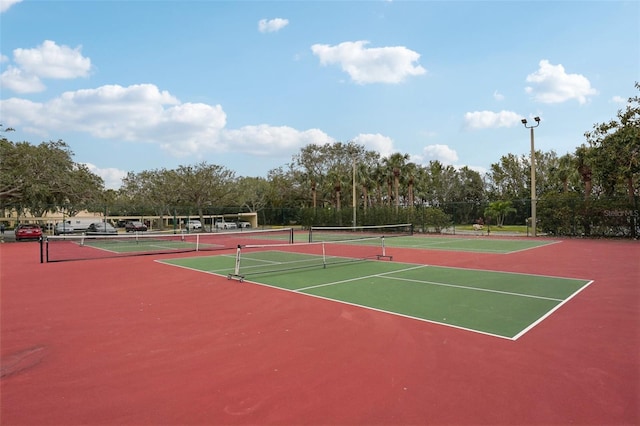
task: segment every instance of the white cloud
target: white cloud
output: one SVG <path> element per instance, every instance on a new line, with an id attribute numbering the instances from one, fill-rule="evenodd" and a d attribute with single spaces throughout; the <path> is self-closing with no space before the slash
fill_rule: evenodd
<path id="1" fill-rule="evenodd" d="M 65 45 L 60 46 L 51 40 L 46 40 L 41 45 L 31 49 L 18 48 L 13 51 L 13 59 L 16 66 L 10 65 L 0 77 L 0 83 L 3 87 L 18 93 L 33 93 L 45 90 L 42 79 L 71 79 L 88 76 L 91 69 L 91 59 L 82 56 L 80 46 L 73 49 Z"/>
<path id="2" fill-rule="evenodd" d="M 376 151 L 383 157 L 387 157 L 396 152 L 394 147 L 394 143 L 392 139 L 386 136 L 379 134 L 360 134 L 351 140 L 357 144 L 364 146 L 368 150 L 372 150 Z"/>
<path id="3" fill-rule="evenodd" d="M 345 42 L 332 46 L 325 44 L 314 44 L 311 48 L 314 55 L 318 56 L 322 65 L 339 64 L 343 71 L 347 72 L 353 81 L 359 84 L 378 83 L 399 83 L 409 76 L 425 75 L 426 71 L 421 65 L 413 65 L 420 59 L 420 54 L 402 46 L 375 48 L 367 48 L 368 41 L 357 41 L 355 42 Z"/>
<path id="4" fill-rule="evenodd" d="M 36 75 L 42 78 L 61 79 L 70 79 L 87 76 L 91 69 L 91 59 L 82 56 L 80 46 L 73 49 L 65 45 L 59 46 L 53 41 L 46 40 L 39 46 L 32 49 L 26 49 L 18 48 L 13 51 L 14 61 L 21 69 L 30 74 Z"/>
<path id="5" fill-rule="evenodd" d="M 467 112 L 464 117 L 465 127 L 472 129 L 497 128 L 502 127 L 511 127 L 519 124 L 523 116 L 511 111 L 503 111 L 498 112 L 484 111 Z"/>
<path id="6" fill-rule="evenodd" d="M 497 101 L 503 101 L 505 98 L 505 96 L 501 94 L 496 90 L 493 95 L 494 99 Z"/>
<path id="7" fill-rule="evenodd" d="M 289 21 L 286 19 L 278 18 L 268 20 L 266 19 L 261 19 L 258 23 L 258 28 L 261 33 L 276 32 L 280 30 L 289 24 Z"/>
<path id="8" fill-rule="evenodd" d="M 168 92 L 159 90 L 155 85 L 143 84 L 125 87 L 112 85 L 66 93 L 45 103 L 39 103 L 17 98 L 0 100 L 0 108 L 3 112 L 3 121 L 26 132 L 35 133 L 45 137 L 50 133 L 58 133 L 71 131 L 84 132 L 97 138 L 144 143 L 155 143 L 175 157 L 201 156 L 211 152 L 243 152 L 261 155 L 280 155 L 294 151 L 303 146 L 312 143 L 324 144 L 335 140 L 318 129 L 300 130 L 285 126 L 256 125 L 233 129 L 226 129 L 226 114 L 220 105 L 213 106 L 201 103 L 182 103 Z"/>
<path id="9" fill-rule="evenodd" d="M 121 170 L 114 168 L 99 168 L 93 164 L 89 163 L 85 163 L 85 166 L 93 173 L 99 176 L 103 179 L 106 189 L 119 189 L 122 184 L 122 179 L 126 177 L 127 173 L 126 171 Z"/>
<path id="10" fill-rule="evenodd" d="M 26 73 L 22 70 L 13 66 L 9 66 L 0 76 L 0 87 L 8 89 L 14 92 L 23 94 L 26 93 L 35 93 L 44 91 L 46 88 L 40 79 L 35 75 Z"/>
<path id="11" fill-rule="evenodd" d="M 595 95 L 599 92 L 592 88 L 588 79 L 582 75 L 578 74 L 567 74 L 562 65 L 553 65 L 547 60 L 541 60 L 537 71 L 527 76 L 526 81 L 534 85 L 525 88 L 526 93 L 532 95 L 535 101 L 546 103 L 561 103 L 575 98 L 580 104 L 584 104 L 589 100 L 589 96 Z"/>
<path id="12" fill-rule="evenodd" d="M 458 160 L 458 156 L 457 152 L 446 145 L 438 144 L 424 146 L 422 154 L 416 157 L 421 159 L 423 163 L 426 163 L 433 160 L 437 160 L 446 165 L 452 165 Z"/>
<path id="13" fill-rule="evenodd" d="M 625 104 L 627 103 L 627 99 L 623 97 L 617 95 L 612 97 L 611 102 L 621 104 Z"/>
<path id="14" fill-rule="evenodd" d="M 0 13 L 2 13 L 6 11 L 13 5 L 21 2 L 23 0 L 0 0 Z"/>
<path id="15" fill-rule="evenodd" d="M 334 142 L 334 139 L 317 129 L 310 129 L 305 131 L 301 131 L 287 126 L 272 126 L 264 124 L 260 125 L 245 126 L 239 129 L 224 130 L 221 135 L 221 141 L 225 150 L 241 151 L 257 155 L 273 155 L 277 156 L 282 155 L 283 151 L 291 152 L 296 150 L 301 147 L 311 143 L 322 144 Z"/>

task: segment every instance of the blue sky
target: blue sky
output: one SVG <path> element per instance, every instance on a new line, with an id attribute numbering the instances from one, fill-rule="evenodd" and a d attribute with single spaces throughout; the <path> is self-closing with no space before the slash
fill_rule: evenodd
<path id="1" fill-rule="evenodd" d="M 584 133 L 595 124 L 613 119 L 629 97 L 637 94 L 633 84 L 640 79 L 640 1 L 187 1 L 92 1 L 0 0 L 0 124 L 17 129 L 6 136 L 15 141 L 39 142 L 62 139 L 69 144 L 76 162 L 85 163 L 114 189 L 126 173 L 207 162 L 224 166 L 242 176 L 266 176 L 269 170 L 286 165 L 306 144 L 355 141 L 386 156 L 396 152 L 411 154 L 411 160 L 423 165 L 434 159 L 457 167 L 464 166 L 483 172 L 508 153 L 529 155 L 529 134 L 520 121 L 538 116 L 543 120 L 535 132 L 536 149 L 565 154 L 585 142 Z"/>

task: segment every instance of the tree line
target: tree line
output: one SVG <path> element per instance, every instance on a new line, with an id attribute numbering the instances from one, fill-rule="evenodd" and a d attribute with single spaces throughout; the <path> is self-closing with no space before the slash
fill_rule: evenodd
<path id="1" fill-rule="evenodd" d="M 11 129 L 1 129 L 4 136 L 0 138 L 0 208 L 5 216 L 12 210 L 21 215 L 45 216 L 50 210 L 72 216 L 83 210 L 105 212 L 111 215 L 141 215 L 170 216 L 176 214 L 198 216 L 242 212 L 259 212 L 263 223 L 336 224 L 351 224 L 351 214 L 355 203 L 360 225 L 410 221 L 424 224 L 426 229 L 431 221 L 440 227 L 450 223 L 469 223 L 487 219 L 486 211 L 492 211 L 506 223 L 524 223 L 530 211 L 530 157 L 511 154 L 503 156 L 483 175 L 467 167 L 457 168 L 434 160 L 424 165 L 411 162 L 409 154 L 395 153 L 387 157 L 353 142 L 306 145 L 288 163 L 270 171 L 266 178 L 238 176 L 225 166 L 202 162 L 198 164 L 128 173 L 118 190 L 105 189 L 103 180 L 83 165 L 73 162 L 73 154 L 64 140 L 46 142 L 36 145 L 25 142 L 12 142 L 6 137 Z M 570 153 L 559 156 L 553 151 L 535 151 L 536 188 L 541 226 L 547 231 L 562 234 L 589 234 L 598 224 L 594 218 L 615 218 L 635 236 L 640 192 L 640 96 L 628 98 L 627 106 L 608 122 L 596 124 L 584 134 L 585 142 Z M 557 217 L 563 210 L 566 217 Z"/>

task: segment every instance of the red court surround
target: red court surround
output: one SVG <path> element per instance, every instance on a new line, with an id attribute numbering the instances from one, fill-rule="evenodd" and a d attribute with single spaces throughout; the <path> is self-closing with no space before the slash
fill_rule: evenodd
<path id="1" fill-rule="evenodd" d="M 172 257 L 166 255 L 40 264 L 36 242 L 0 243 L 1 373 L 1 425 L 412 425 L 475 424 L 597 425 L 640 424 L 640 242 L 568 240 L 541 248 L 507 255 L 388 249 L 398 261 L 542 274 L 596 280 L 593 284 L 528 333 L 515 342 L 237 281 L 156 263 L 153 259 Z"/>

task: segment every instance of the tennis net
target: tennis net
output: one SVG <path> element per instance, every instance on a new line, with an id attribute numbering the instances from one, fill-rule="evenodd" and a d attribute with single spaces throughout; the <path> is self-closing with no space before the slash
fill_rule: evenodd
<path id="1" fill-rule="evenodd" d="M 413 224 L 395 224 L 393 225 L 363 226 L 340 227 L 338 226 L 311 226 L 309 232 L 309 242 L 334 241 L 339 241 L 361 239 L 376 237 L 391 237 L 408 236 L 413 235 Z"/>
<path id="2" fill-rule="evenodd" d="M 299 243 L 284 245 L 263 245 L 257 244 L 237 245 L 234 272 L 228 275 L 228 279 L 236 279 L 240 281 L 251 275 L 277 273 L 308 268 L 326 268 L 330 265 L 374 259 L 384 259 L 392 260 L 392 256 L 387 254 L 384 240 L 384 236 L 376 236 L 362 239 L 333 242 L 321 242 Z"/>
<path id="3" fill-rule="evenodd" d="M 48 236 L 41 242 L 42 259 L 48 262 L 134 256 L 156 254 L 233 249 L 242 244 L 259 244 L 266 245 L 273 244 L 284 245 L 293 243 L 293 228 L 279 228 L 262 230 L 249 230 L 209 233 L 156 233 L 105 235 L 70 235 Z"/>

